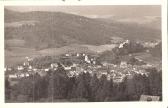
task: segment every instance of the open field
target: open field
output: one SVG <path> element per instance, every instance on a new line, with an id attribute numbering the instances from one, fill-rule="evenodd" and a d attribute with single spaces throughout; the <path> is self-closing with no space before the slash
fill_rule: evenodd
<path id="1" fill-rule="evenodd" d="M 25 41 L 20 39 L 7 39 L 9 40 L 5 40 L 5 46 L 6 44 L 9 48 L 9 46 L 16 47 L 23 47 L 25 43 Z"/>
<path id="2" fill-rule="evenodd" d="M 26 56 L 28 56 L 35 57 L 41 55 L 36 51 L 35 50 L 35 49 L 28 48 L 16 47 L 10 47 L 10 50 L 5 50 L 5 65 L 6 65 L 10 66 L 21 62 L 24 61 Z"/>
<path id="3" fill-rule="evenodd" d="M 67 53 L 85 52 L 86 53 L 97 53 L 97 51 L 101 52 L 104 51 L 109 50 L 115 47 L 115 45 L 107 46 L 109 45 L 102 45 L 98 46 L 90 45 L 81 45 L 73 44 L 75 45 L 66 46 L 59 48 L 49 48 L 41 50 L 36 50 L 32 48 L 15 47 L 10 47 L 10 50 L 5 50 L 5 65 L 6 65 L 10 66 L 18 63 L 24 61 L 26 56 L 33 57 L 31 58 L 42 56 L 50 56 L 54 55 L 55 56 Z"/>

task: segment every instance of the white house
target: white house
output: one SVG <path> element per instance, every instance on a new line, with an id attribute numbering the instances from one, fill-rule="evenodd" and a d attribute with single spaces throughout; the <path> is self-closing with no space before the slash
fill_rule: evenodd
<path id="1" fill-rule="evenodd" d="M 19 77 L 15 74 L 11 74 L 7 77 L 12 78 L 17 78 Z"/>
<path id="2" fill-rule="evenodd" d="M 4 69 L 5 73 L 7 70 L 6 66 Z"/>
<path id="3" fill-rule="evenodd" d="M 34 60 L 31 58 L 30 58 L 26 60 L 29 61 L 29 62 Z"/>
<path id="4" fill-rule="evenodd" d="M 49 70 L 49 68 L 44 69 L 45 72 L 48 72 Z"/>
<path id="5" fill-rule="evenodd" d="M 121 61 L 120 66 L 122 68 L 126 68 L 127 66 L 127 62 L 125 61 Z"/>
<path id="6" fill-rule="evenodd" d="M 7 68 L 8 71 L 12 71 L 12 68 Z"/>
<path id="7" fill-rule="evenodd" d="M 31 76 L 27 73 L 24 75 L 27 77 Z"/>
<path id="8" fill-rule="evenodd" d="M 23 65 L 25 66 L 29 66 L 29 62 L 24 62 Z"/>
<path id="9" fill-rule="evenodd" d="M 71 66 L 69 67 L 64 67 L 65 70 L 71 70 Z"/>
<path id="10" fill-rule="evenodd" d="M 25 73 L 24 75 L 23 73 L 19 75 L 21 78 L 25 77 Z"/>
<path id="11" fill-rule="evenodd" d="M 96 63 L 96 61 L 93 61 L 94 66 Z"/>
<path id="12" fill-rule="evenodd" d="M 30 66 L 27 68 L 31 70 L 32 68 L 32 66 Z"/>
<path id="13" fill-rule="evenodd" d="M 18 66 L 17 70 L 18 69 L 20 71 L 24 69 L 24 67 L 22 66 Z"/>
<path id="14" fill-rule="evenodd" d="M 35 69 L 34 67 L 33 71 L 37 71 L 36 67 Z"/>
<path id="15" fill-rule="evenodd" d="M 58 66 L 58 64 L 56 63 L 52 63 L 51 66 L 52 70 L 53 68 L 57 68 Z"/>
<path id="16" fill-rule="evenodd" d="M 75 55 L 78 57 L 81 55 L 78 53 Z"/>
<path id="17" fill-rule="evenodd" d="M 65 56 L 69 57 L 71 55 L 69 54 L 65 54 Z"/>

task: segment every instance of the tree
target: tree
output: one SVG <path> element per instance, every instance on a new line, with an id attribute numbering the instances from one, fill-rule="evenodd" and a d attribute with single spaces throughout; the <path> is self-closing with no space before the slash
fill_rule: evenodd
<path id="1" fill-rule="evenodd" d="M 97 93 L 97 91 L 99 87 L 99 80 L 96 75 L 95 73 L 94 75 L 91 79 L 90 82 L 91 96 L 91 101 L 95 101 L 96 99 L 95 100 Z"/>
<path id="2" fill-rule="evenodd" d="M 110 81 L 108 81 L 106 76 L 104 75 L 102 75 L 102 77 L 100 79 L 99 87 L 97 91 L 96 97 L 96 101 L 101 101 L 110 100 L 110 99 L 112 95 L 113 88 L 113 84 L 112 80 Z"/>
<path id="3" fill-rule="evenodd" d="M 68 88 L 67 90 L 68 85 L 67 87 L 68 82 L 68 78 L 65 71 L 63 67 L 59 64 L 58 67 L 59 68 L 55 71 L 53 70 L 50 76 L 49 84 L 48 89 L 48 94 L 49 98 L 51 98 L 53 102 L 54 100 L 55 99 L 63 99 L 67 98 Z"/>
<path id="4" fill-rule="evenodd" d="M 77 87 L 76 81 L 76 77 L 71 77 L 70 79 L 69 77 L 67 84 L 68 82 L 67 87 L 68 92 L 67 95 L 68 100 L 69 99 L 74 98 L 76 90 L 76 85 Z"/>
<path id="5" fill-rule="evenodd" d="M 161 96 L 162 94 L 162 73 L 160 70 L 159 72 L 154 68 L 150 69 L 147 69 L 148 72 L 150 72 L 148 78 L 149 76 L 149 83 L 150 91 L 150 95 L 156 95 Z"/>
<path id="6" fill-rule="evenodd" d="M 76 89 L 75 98 L 86 98 L 86 100 L 89 96 L 89 90 L 88 86 L 86 82 L 86 79 L 84 77 L 85 74 L 81 74 L 81 76 L 80 74 L 77 80 L 77 84 Z"/>
<path id="7" fill-rule="evenodd" d="M 9 83 L 8 78 L 5 78 L 5 99 L 6 101 L 10 99 L 10 95 L 11 91 L 10 82 Z"/>

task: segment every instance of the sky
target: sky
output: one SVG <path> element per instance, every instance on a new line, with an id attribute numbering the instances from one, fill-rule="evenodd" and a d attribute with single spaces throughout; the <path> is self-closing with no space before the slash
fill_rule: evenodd
<path id="1" fill-rule="evenodd" d="M 161 29 L 161 6 L 159 5 L 96 5 L 98 6 L 94 5 L 76 6 L 72 6 L 73 5 L 69 6 L 6 6 L 5 8 L 10 10 L 22 12 L 39 11 L 47 11 L 58 12 L 62 12 L 74 14 L 91 18 L 102 18 L 106 19 L 120 22 L 125 23 L 132 23 L 141 24 L 150 27 L 158 29 Z"/>
<path id="2" fill-rule="evenodd" d="M 10 6 L 4 7 L 11 10 L 23 12 L 36 11 L 56 11 L 70 13 L 84 16 L 96 18 L 99 17 L 109 17 L 118 16 L 122 18 L 122 17 L 127 18 L 131 18 L 144 17 L 148 16 L 150 17 L 161 16 L 161 6 L 157 5 L 105 5 L 96 6 L 92 5 L 94 6 Z"/>

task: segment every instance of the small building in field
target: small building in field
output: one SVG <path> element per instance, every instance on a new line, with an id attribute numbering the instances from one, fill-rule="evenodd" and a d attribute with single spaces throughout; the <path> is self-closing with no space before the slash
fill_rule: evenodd
<path id="1" fill-rule="evenodd" d="M 141 95 L 140 97 L 140 101 L 159 101 L 160 100 L 160 96 L 156 96 L 146 95 Z"/>

